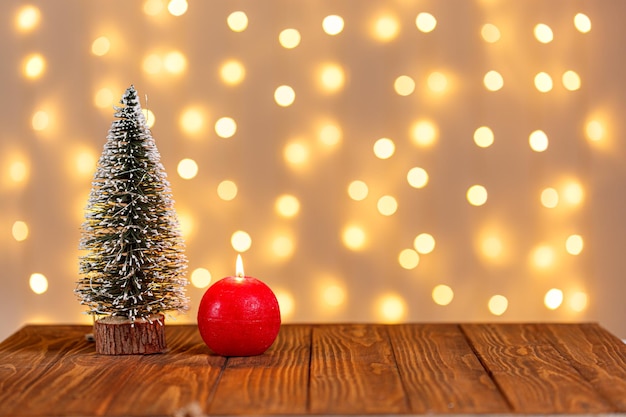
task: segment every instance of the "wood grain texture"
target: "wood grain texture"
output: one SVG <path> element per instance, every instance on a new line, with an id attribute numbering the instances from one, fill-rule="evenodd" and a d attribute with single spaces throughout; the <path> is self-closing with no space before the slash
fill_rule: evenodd
<path id="1" fill-rule="evenodd" d="M 586 380 L 619 412 L 626 413 L 626 345 L 619 339 L 595 323 L 588 323 L 579 325 L 565 324 L 550 324 L 545 326 L 546 330 L 543 334 Z"/>
<path id="2" fill-rule="evenodd" d="M 309 412 L 315 414 L 396 414 L 409 412 L 409 406 L 402 384 L 385 326 L 375 325 L 352 324 L 354 325 L 329 325 L 313 327 L 310 379 L 310 403 Z"/>
<path id="3" fill-rule="evenodd" d="M 229 357 L 218 386 L 208 409 L 209 414 L 230 414 L 234 410 L 243 415 L 268 414 L 306 414 L 309 384 L 309 367 L 311 343 L 311 327 L 302 325 L 283 326 L 273 345 L 263 355 L 248 357 Z"/>
<path id="4" fill-rule="evenodd" d="M 101 357 L 95 354 L 93 343 L 85 341 L 85 334 L 92 329 L 86 326 L 29 326 L 3 343 L 0 367 L 0 415 L 30 416 L 53 415 L 102 415 L 107 406 L 116 394 L 118 388 L 116 384 L 104 390 L 98 388 L 98 381 L 114 381 L 123 380 L 137 361 L 138 357 L 111 358 Z M 7 375 L 7 371 L 12 371 L 12 375 Z"/>
<path id="5" fill-rule="evenodd" d="M 472 350 L 458 325 L 450 324 L 391 325 L 388 330 L 403 383 L 413 413 L 420 414 L 444 413 L 481 414 L 510 412 L 510 408 Z"/>
<path id="6" fill-rule="evenodd" d="M 142 319 L 136 320 L 133 324 L 129 319 L 109 316 L 99 319 L 95 322 L 93 331 L 95 340 L 96 353 L 100 354 L 115 355 L 163 353 L 166 349 L 164 321 L 165 319 L 164 315 L 153 315 L 146 319 Z"/>
<path id="7" fill-rule="evenodd" d="M 439 414 L 472 415 L 626 415 L 626 348 L 621 341 L 596 324 L 413 324 L 391 325 L 350 324 L 284 325 L 275 343 L 265 354 L 253 357 L 227 358 L 215 355 L 204 344 L 195 325 L 165 326 L 169 350 L 164 354 L 116 356 L 96 354 L 94 344 L 84 340 L 91 326 L 27 326 L 0 344 L 0 416 L 30 417 L 55 416 L 174 416 L 186 409 L 209 415 L 435 415 Z"/>
<path id="8" fill-rule="evenodd" d="M 226 362 L 226 358 L 212 354 L 202 340 L 195 326 L 184 326 L 168 325 L 165 330 L 169 350 L 166 354 L 142 356 L 124 380 L 118 382 L 119 388 L 114 402 L 110 404 L 106 411 L 106 416 L 132 416 L 173 415 L 180 410 L 186 408 L 192 403 L 196 403 L 205 411 Z"/>
<path id="9" fill-rule="evenodd" d="M 477 355 L 500 389 L 516 413 L 547 414 L 564 414 L 608 413 L 616 411 L 572 365 L 543 335 L 543 326 L 532 324 L 467 324 L 461 326 Z"/>

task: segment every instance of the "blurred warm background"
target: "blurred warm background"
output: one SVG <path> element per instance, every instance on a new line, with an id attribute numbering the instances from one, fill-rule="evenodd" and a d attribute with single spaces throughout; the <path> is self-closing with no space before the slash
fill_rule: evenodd
<path id="1" fill-rule="evenodd" d="M 77 278 L 78 237 L 92 176 L 114 114 L 112 109 L 130 83 L 138 89 L 170 180 L 188 249 L 191 313 L 174 317 L 178 323 L 194 322 L 198 303 L 210 281 L 234 273 L 236 253 L 242 251 L 246 273 L 264 280 L 279 296 L 284 322 L 353 321 L 384 322 L 429 321 L 597 321 L 622 338 L 626 337 L 625 144 L 626 69 L 624 52 L 626 1 L 524 0 L 279 0 L 261 1 L 107 0 L 19 1 L 0 2 L 0 340 L 27 323 L 90 323 L 72 292 Z"/>

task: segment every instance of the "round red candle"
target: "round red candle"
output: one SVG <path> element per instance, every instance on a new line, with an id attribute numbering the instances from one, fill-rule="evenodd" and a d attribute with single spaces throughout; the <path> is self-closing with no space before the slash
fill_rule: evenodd
<path id="1" fill-rule="evenodd" d="M 278 334 L 281 322 L 278 302 L 272 290 L 263 282 L 253 277 L 244 276 L 239 256 L 237 262 L 238 266 L 237 277 L 226 277 L 216 282 L 207 289 L 200 303 L 198 313 L 198 327 L 202 338 L 209 348 L 217 354 L 224 356 L 250 356 L 262 354 L 272 345 Z"/>

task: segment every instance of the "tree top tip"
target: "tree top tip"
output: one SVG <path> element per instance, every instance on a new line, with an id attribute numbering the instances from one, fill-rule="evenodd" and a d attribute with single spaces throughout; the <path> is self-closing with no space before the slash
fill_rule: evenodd
<path id="1" fill-rule="evenodd" d="M 121 103 L 125 105 L 129 105 L 133 106 L 138 104 L 138 95 L 136 90 L 133 84 L 131 84 L 126 90 L 122 98 Z"/>

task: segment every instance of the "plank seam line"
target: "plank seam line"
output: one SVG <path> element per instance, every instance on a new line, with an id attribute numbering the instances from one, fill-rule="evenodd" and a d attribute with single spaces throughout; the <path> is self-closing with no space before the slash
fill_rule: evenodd
<path id="1" fill-rule="evenodd" d="M 214 398 L 222 377 L 228 364 L 230 358 L 226 357 L 220 369 L 218 376 L 215 381 L 207 399 L 207 407 L 209 411 L 212 406 Z"/>
<path id="2" fill-rule="evenodd" d="M 506 393 L 502 387 L 499 383 L 494 377 L 493 373 L 488 367 L 482 356 L 481 356 L 468 334 L 467 334 L 463 325 L 457 325 L 466 342 L 483 368 L 498 390 L 509 408 L 513 412 L 517 411 Z"/>
<path id="3" fill-rule="evenodd" d="M 398 365 L 398 362 L 396 354 L 396 348 L 394 343 L 392 343 L 391 337 L 389 333 L 389 326 L 384 326 L 385 333 L 388 342 L 391 348 L 391 352 L 393 359 L 396 371 L 400 380 L 400 381 L 404 395 L 404 399 L 405 405 L 407 410 L 411 410 L 412 412 L 412 407 L 409 398 L 408 392 L 406 388 L 403 373 Z"/>
<path id="4" fill-rule="evenodd" d="M 548 327 L 550 335 L 544 338 L 561 358 L 580 376 L 582 380 L 586 382 L 592 388 L 594 393 L 595 393 L 606 402 L 606 404 L 612 408 L 611 412 L 616 412 L 621 411 L 619 405 L 613 401 L 613 399 L 605 394 L 604 390 L 599 390 L 596 385 L 587 377 L 585 372 L 581 368 L 582 365 L 577 361 L 560 344 L 558 338 L 553 332 L 552 326 Z"/>
<path id="5" fill-rule="evenodd" d="M 314 327 L 309 327 L 309 354 L 307 372 L 308 372 L 307 383 L 306 398 L 305 407 L 307 414 L 311 414 L 311 388 L 312 384 L 311 382 L 312 374 L 311 369 L 313 358 L 313 337 Z"/>

